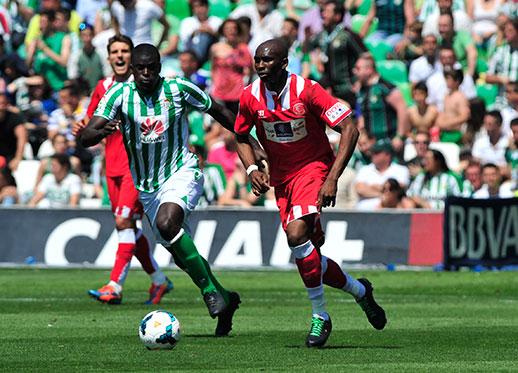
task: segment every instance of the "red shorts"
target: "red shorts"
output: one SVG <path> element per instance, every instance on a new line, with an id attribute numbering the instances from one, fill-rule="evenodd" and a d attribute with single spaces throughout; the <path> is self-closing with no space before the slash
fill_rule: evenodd
<path id="1" fill-rule="evenodd" d="M 142 205 L 139 200 L 139 194 L 134 185 L 131 174 L 129 172 L 121 176 L 111 177 L 107 176 L 107 182 L 108 194 L 110 199 L 112 210 L 115 216 L 126 218 L 130 218 L 137 219 L 141 217 L 143 210 Z"/>
<path id="2" fill-rule="evenodd" d="M 275 187 L 275 195 L 279 211 L 283 229 L 286 230 L 289 223 L 306 215 L 314 214 L 315 218 L 314 231 L 311 240 L 315 246 L 321 246 L 324 234 L 320 222 L 320 212 L 317 206 L 317 201 L 319 192 L 329 172 L 329 168 L 326 164 L 320 163 L 312 163 L 305 167 L 292 178 L 286 182 Z"/>

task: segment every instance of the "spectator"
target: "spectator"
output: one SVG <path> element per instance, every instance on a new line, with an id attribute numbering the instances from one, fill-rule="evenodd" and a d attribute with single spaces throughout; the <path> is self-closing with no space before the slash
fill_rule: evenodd
<path id="1" fill-rule="evenodd" d="M 423 55 L 422 23 L 415 20 L 412 24 L 408 24 L 405 26 L 405 30 L 403 39 L 397 44 L 395 48 L 396 56 L 401 60 L 408 66 L 409 66 L 411 62 Z"/>
<path id="2" fill-rule="evenodd" d="M 163 33 L 157 46 L 160 50 L 160 45 L 168 38 L 170 26 L 166 18 L 163 10 L 151 0 L 116 0 L 111 5 L 116 34 L 122 34 L 131 38 L 135 46 L 144 43 L 154 44 L 151 32 L 152 20 L 158 20 L 163 26 Z"/>
<path id="3" fill-rule="evenodd" d="M 440 69 L 427 79 L 426 83 L 428 90 L 428 102 L 435 105 L 439 111 L 444 111 L 444 99 L 448 92 L 448 89 L 444 75 L 444 70 L 452 70 L 462 68 L 456 61 L 456 57 L 452 47 L 448 45 L 444 45 L 440 47 L 439 56 L 439 60 L 441 65 Z M 463 78 L 462 83 L 459 89 L 465 95 L 468 100 L 474 99 L 477 95 L 475 85 L 472 76 L 465 74 Z"/>
<path id="4" fill-rule="evenodd" d="M 12 206 L 18 202 L 18 196 L 16 182 L 7 164 L 5 157 L 0 156 L 0 205 L 4 207 L 7 206 Z"/>
<path id="5" fill-rule="evenodd" d="M 518 18 L 514 18 L 513 20 L 507 22 L 504 29 L 504 33 L 507 43 L 497 48 L 490 60 L 489 67 L 486 77 L 486 82 L 490 84 L 497 84 L 499 89 L 499 94 L 495 103 L 495 108 L 499 109 L 506 105 L 506 101 L 504 95 L 504 89 L 507 83 L 518 81 Z"/>
<path id="6" fill-rule="evenodd" d="M 56 134 L 52 139 L 52 151 L 50 155 L 41 159 L 39 168 L 36 176 L 35 187 L 35 193 L 43 177 L 47 174 L 51 173 L 51 157 L 56 154 L 63 154 L 69 156 L 71 166 L 71 170 L 75 175 L 80 175 L 81 169 L 81 163 L 78 157 L 71 155 L 74 153 L 74 149 L 70 147 L 69 142 L 65 136 L 61 134 Z"/>
<path id="7" fill-rule="evenodd" d="M 204 207 L 217 204 L 220 197 L 225 192 L 226 184 L 226 178 L 221 165 L 208 163 L 206 161 L 206 151 L 203 146 L 195 145 L 191 145 L 191 151 L 198 156 L 198 164 L 204 176 L 204 183 L 203 185 L 204 191 L 198 202 L 198 207 Z"/>
<path id="8" fill-rule="evenodd" d="M 344 28 L 342 21 L 345 11 L 342 3 L 335 0 L 326 0 L 322 9 L 323 31 L 316 35 L 310 42 L 310 48 L 314 49 L 318 48 L 320 53 L 320 59 L 323 65 L 320 69 L 322 74 L 321 85 L 331 89 L 333 95 L 346 101 L 349 107 L 354 107 L 356 99 L 352 86 L 353 69 L 359 57 L 366 49 L 359 37 L 348 29 Z"/>
<path id="9" fill-rule="evenodd" d="M 299 42 L 303 43 L 307 39 L 309 39 L 320 33 L 323 29 L 323 24 L 322 13 L 326 0 L 317 0 L 315 4 L 303 13 L 300 19 L 300 24 L 298 28 L 298 38 Z M 350 18 L 344 16 L 342 22 L 344 26 L 350 22 Z M 362 0 L 356 0 L 357 3 L 360 4 Z"/>
<path id="10" fill-rule="evenodd" d="M 305 78 L 308 78 L 310 74 L 310 59 L 309 54 L 303 52 L 302 45 L 297 38 L 299 23 L 295 18 L 286 18 L 284 21 L 282 31 L 282 35 L 289 47 L 288 62 L 287 70 L 294 74 L 300 75 Z"/>
<path id="11" fill-rule="evenodd" d="M 228 18 L 221 26 L 220 31 L 222 37 L 221 41 L 213 45 L 211 49 L 212 67 L 212 84 L 211 95 L 237 115 L 240 95 L 251 76 L 253 65 L 252 57 L 246 45 L 241 40 L 241 29 L 238 22 Z"/>
<path id="12" fill-rule="evenodd" d="M 509 16 L 504 13 L 503 14 L 501 10 L 497 17 L 496 21 L 497 29 L 496 33 L 490 38 L 487 44 L 487 55 L 490 56 L 494 55 L 495 50 L 506 42 L 505 37 L 505 26 L 510 20 Z"/>
<path id="13" fill-rule="evenodd" d="M 227 180 L 231 178 L 236 168 L 236 164 L 239 163 L 237 152 L 237 145 L 235 137 L 233 133 L 225 129 L 221 129 L 221 133 L 219 141 L 212 145 L 209 150 L 207 160 L 209 163 L 213 163 L 221 165 L 224 171 L 226 179 Z M 213 124 L 212 128 L 216 126 L 221 127 L 221 124 Z"/>
<path id="14" fill-rule="evenodd" d="M 482 186 L 482 168 L 479 162 L 475 160 L 471 160 L 468 164 L 464 170 L 463 175 L 463 179 L 464 179 L 462 191 L 463 192 L 463 196 L 467 197 L 471 197 L 473 193 L 479 190 Z"/>
<path id="15" fill-rule="evenodd" d="M 227 179 L 225 191 L 218 199 L 218 205 L 223 206 L 250 207 L 264 201 L 264 197 L 255 195 L 251 189 L 251 185 L 243 165 L 238 160 L 238 163 L 231 178 Z"/>
<path id="16" fill-rule="evenodd" d="M 108 6 L 107 0 L 77 0 L 76 10 L 81 19 L 86 23 L 93 25 L 95 24 L 97 13 L 101 11 Z"/>
<path id="17" fill-rule="evenodd" d="M 514 118 L 511 122 L 512 140 L 509 146 L 506 150 L 505 156 L 507 161 L 508 169 L 507 173 L 511 176 L 511 180 L 513 184 L 513 190 L 518 189 L 518 127 L 518 118 Z"/>
<path id="18" fill-rule="evenodd" d="M 437 38 L 434 34 L 429 34 L 424 36 L 423 41 L 423 55 L 411 62 L 409 70 L 409 81 L 414 85 L 421 81 L 425 81 L 433 74 L 442 68 L 438 59 Z"/>
<path id="19" fill-rule="evenodd" d="M 511 128 L 510 124 L 513 119 L 518 118 L 518 82 L 511 82 L 506 85 L 506 104 L 500 112 L 502 116 L 503 123 L 502 128 L 503 132 L 509 137 L 513 136 L 512 135 Z"/>
<path id="20" fill-rule="evenodd" d="M 500 0 L 473 0 L 473 6 L 471 7 L 469 16 L 473 21 L 472 33 L 475 43 L 479 45 L 485 44 L 497 31 L 497 26 L 496 22 L 500 5 L 503 2 Z"/>
<path id="21" fill-rule="evenodd" d="M 27 132 L 25 128 L 23 118 L 19 115 L 11 111 L 8 107 L 9 105 L 7 96 L 3 93 L 0 93 L 0 156 L 4 157 L 11 172 L 16 171 L 20 162 L 23 158 L 24 147 L 27 142 Z"/>
<path id="22" fill-rule="evenodd" d="M 35 39 L 30 43 L 27 49 L 27 65 L 33 68 L 36 73 L 44 76 L 54 91 L 57 91 L 63 88 L 64 82 L 68 79 L 67 70 L 67 66 L 71 50 L 71 42 L 69 37 L 63 32 L 55 30 L 53 24 L 55 17 L 55 11 L 47 11 L 40 14 L 39 21 L 40 19 L 41 38 Z"/>
<path id="23" fill-rule="evenodd" d="M 465 70 L 467 74 L 473 77 L 475 73 L 478 53 L 472 39 L 471 35 L 467 32 L 454 30 L 454 24 L 453 17 L 451 13 L 440 14 L 438 23 L 440 38 L 440 44 L 452 45 L 457 59 Z"/>
<path id="24" fill-rule="evenodd" d="M 5 79 L 8 84 L 12 82 L 15 79 L 21 76 L 28 76 L 28 69 L 25 62 L 18 53 L 10 51 L 4 39 L 4 36 L 0 35 L 0 75 Z M 11 69 L 10 73 L 5 70 Z"/>
<path id="25" fill-rule="evenodd" d="M 455 70 L 445 70 L 444 75 L 449 93 L 445 96 L 444 103 L 445 101 L 444 110 L 439 112 L 435 124 L 440 131 L 440 142 L 450 142 L 458 144 L 462 144 L 463 128 L 466 127 L 470 114 L 470 108 L 469 103 L 464 93 L 459 90 L 461 84 L 464 77 L 461 69 Z"/>
<path id="26" fill-rule="evenodd" d="M 390 178 L 385 181 L 382 188 L 380 202 L 377 208 L 386 208 L 403 209 L 407 209 L 415 207 L 413 201 L 406 197 L 405 189 L 401 186 L 397 180 L 393 178 Z"/>
<path id="27" fill-rule="evenodd" d="M 359 33 L 362 38 L 366 37 L 367 33 L 375 17 L 379 19 L 377 30 L 366 38 L 369 40 L 383 40 L 394 47 L 403 37 L 405 24 L 412 24 L 416 17 L 413 0 L 375 0 L 371 2 L 371 8 L 363 25 Z"/>
<path id="28" fill-rule="evenodd" d="M 502 117 L 499 111 L 490 111 L 484 116 L 483 125 L 485 131 L 480 134 L 480 135 L 473 145 L 472 152 L 473 157 L 479 161 L 483 165 L 488 163 L 495 164 L 501 168 L 505 169 L 507 165 L 505 154 L 506 149 L 509 143 L 508 137 L 502 132 Z"/>
<path id="29" fill-rule="evenodd" d="M 359 125 L 360 129 L 365 128 L 368 132 L 373 134 L 378 140 L 387 138 L 391 140 L 394 150 L 398 153 L 403 152 L 404 141 L 409 131 L 408 117 L 406 111 L 406 105 L 400 91 L 392 84 L 382 79 L 376 70 L 375 63 L 372 57 L 369 53 L 364 53 L 359 58 L 356 63 L 354 72 L 358 81 L 359 89 L 357 92 L 357 106 L 360 110 Z"/>
<path id="30" fill-rule="evenodd" d="M 64 154 L 56 154 L 51 157 L 51 173 L 44 176 L 35 194 L 29 202 L 29 206 L 33 206 L 57 208 L 78 206 L 79 204 L 81 189 L 81 179 L 76 175 L 69 172 L 71 167 L 69 157 Z"/>
<path id="31" fill-rule="evenodd" d="M 407 162 L 406 164 L 409 170 L 411 180 L 414 180 L 419 173 L 423 171 L 424 167 L 424 160 L 427 153 L 429 149 L 430 141 L 430 136 L 428 131 L 418 131 L 414 136 L 413 142 L 416 152 L 416 156 Z"/>
<path id="32" fill-rule="evenodd" d="M 424 171 L 417 176 L 410 186 L 407 194 L 413 201 L 417 207 L 431 209 L 443 209 L 445 199 L 449 196 L 461 196 L 461 191 L 458 178 L 448 168 L 443 154 L 439 150 L 430 149 L 426 154 L 424 162 Z"/>
<path id="33" fill-rule="evenodd" d="M 89 92 L 96 86 L 97 82 L 104 77 L 103 70 L 103 65 L 101 59 L 92 42 L 94 35 L 93 25 L 85 24 L 80 33 L 80 37 L 83 45 L 83 48 L 79 55 L 77 63 L 78 75 L 79 76 L 87 80 L 89 87 Z"/>
<path id="34" fill-rule="evenodd" d="M 466 14 L 465 0 L 445 0 L 441 1 L 435 0 L 424 0 L 422 5 L 419 11 L 419 21 L 424 22 L 428 19 L 434 16 L 438 17 L 442 10 L 446 9 L 450 9 L 454 13 L 460 10 Z"/>
<path id="35" fill-rule="evenodd" d="M 413 132 L 424 132 L 428 133 L 436 121 L 438 114 L 437 106 L 427 103 L 428 91 L 426 84 L 423 82 L 419 82 L 412 88 L 412 97 L 415 105 L 409 107 L 407 110 L 410 126 Z"/>
<path id="36" fill-rule="evenodd" d="M 409 173 L 407 168 L 392 162 L 392 154 L 393 150 L 389 141 L 385 140 L 379 140 L 371 147 L 372 163 L 361 168 L 358 172 L 355 182 L 355 189 L 360 199 L 356 207 L 363 210 L 371 210 L 379 205 L 382 192 L 383 185 L 386 180 L 390 178 L 396 179 L 402 187 L 406 187 L 409 182 Z"/>
<path id="37" fill-rule="evenodd" d="M 182 50 L 191 50 L 195 52 L 199 60 L 201 65 L 207 60 L 210 48 L 217 40 L 217 32 L 222 23 L 221 18 L 214 16 L 209 16 L 209 5 L 208 0 L 190 0 L 191 11 L 193 15 L 182 20 L 180 27 L 180 41 Z"/>
<path id="38" fill-rule="evenodd" d="M 371 151 L 372 147 L 376 142 L 376 138 L 370 133 L 365 130 L 361 130 L 359 138 L 357 143 L 357 147 L 354 152 L 348 165 L 350 167 L 357 171 L 361 168 L 371 163 L 371 158 L 372 154 Z"/>
<path id="39" fill-rule="evenodd" d="M 49 11 L 54 14 L 62 8 L 61 0 L 40 0 L 40 10 L 35 14 L 31 18 L 28 26 L 25 38 L 25 46 L 28 48 L 32 43 L 32 42 L 42 38 L 43 31 L 41 28 L 41 16 Z M 68 24 L 68 31 L 78 33 L 79 29 L 79 26 L 81 22 L 81 18 L 78 13 L 74 9 L 70 13 L 70 18 Z"/>
<path id="40" fill-rule="evenodd" d="M 59 92 L 59 108 L 55 110 L 51 113 L 47 127 L 49 140 L 51 139 L 58 133 L 65 135 L 69 141 L 75 141 L 75 137 L 72 133 L 72 126 L 74 122 L 82 119 L 86 112 L 86 107 L 82 104 L 81 99 L 80 91 L 76 84 L 70 83 L 62 88 Z"/>
<path id="41" fill-rule="evenodd" d="M 200 68 L 199 61 L 196 55 L 193 51 L 188 50 L 180 53 L 178 57 L 179 62 L 181 71 L 179 75 L 189 80 L 195 84 L 201 89 L 204 90 L 207 88 L 207 84 L 208 76 L 204 75 L 199 69 Z"/>
<path id="42" fill-rule="evenodd" d="M 239 5 L 230 15 L 230 19 L 236 19 L 243 16 L 250 18 L 251 22 L 251 35 L 252 37 L 248 44 L 249 49 L 251 54 L 254 55 L 257 47 L 263 42 L 267 40 L 281 36 L 284 17 L 281 12 L 275 9 L 272 0 L 255 0 L 255 3 Z"/>
<path id="43" fill-rule="evenodd" d="M 502 178 L 499 167 L 492 163 L 488 163 L 482 166 L 482 176 L 483 184 L 481 188 L 473 194 L 473 198 L 479 199 L 498 198 L 513 198 L 514 196 L 511 190 L 511 183 L 506 183 L 502 184 Z"/>
<path id="44" fill-rule="evenodd" d="M 466 12 L 463 7 L 456 6 L 460 2 L 464 3 L 463 0 L 456 1 L 448 0 L 437 0 L 435 9 L 433 11 L 430 15 L 424 18 L 420 17 L 420 21 L 424 22 L 423 29 L 423 35 L 434 34 L 439 36 L 439 30 L 438 26 L 439 20 L 439 15 L 452 12 L 454 21 L 454 27 L 455 31 L 463 31 L 471 34 L 472 26 L 472 21 Z M 435 2 L 435 0 L 430 1 Z"/>

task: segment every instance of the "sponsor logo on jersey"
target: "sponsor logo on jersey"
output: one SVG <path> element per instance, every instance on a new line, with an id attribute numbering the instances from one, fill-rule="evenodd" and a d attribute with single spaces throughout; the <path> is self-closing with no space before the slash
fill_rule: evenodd
<path id="1" fill-rule="evenodd" d="M 258 110 L 257 113 L 259 118 L 264 118 L 265 116 L 265 111 L 263 110 Z"/>
<path id="2" fill-rule="evenodd" d="M 294 142 L 302 139 L 307 136 L 307 131 L 304 118 L 300 118 L 289 121 L 280 121 L 272 122 L 262 121 L 266 136 L 268 140 L 279 143 L 285 143 Z"/>
<path id="3" fill-rule="evenodd" d="M 338 119 L 345 113 L 347 112 L 348 108 L 343 104 L 339 102 L 337 102 L 329 109 L 325 112 L 326 117 L 333 123 Z"/>
<path id="4" fill-rule="evenodd" d="M 156 118 L 148 117 L 142 122 L 140 126 L 141 134 L 140 138 L 143 143 L 153 143 L 165 141 L 165 137 L 162 135 L 165 130 L 165 127 L 162 121 Z"/>

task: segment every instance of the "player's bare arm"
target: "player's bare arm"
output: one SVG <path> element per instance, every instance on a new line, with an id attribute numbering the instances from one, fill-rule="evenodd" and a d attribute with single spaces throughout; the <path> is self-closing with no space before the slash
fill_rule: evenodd
<path id="1" fill-rule="evenodd" d="M 81 145 L 85 147 L 89 147 L 97 144 L 103 140 L 104 138 L 113 133 L 117 130 L 120 121 L 109 121 L 103 117 L 95 116 L 91 118 L 86 126 L 78 135 L 78 141 Z"/>
<path id="2" fill-rule="evenodd" d="M 256 158 L 253 147 L 250 142 L 250 135 L 242 135 L 236 134 L 237 142 L 237 151 L 240 158 L 244 166 L 247 170 L 250 180 L 252 184 L 252 190 L 254 194 L 258 196 L 268 191 L 269 189 L 268 177 L 266 173 L 261 170 L 257 167 L 257 169 L 250 171 L 252 166 L 256 166 Z"/>
<path id="3" fill-rule="evenodd" d="M 343 172 L 353 153 L 359 136 L 359 132 L 349 117 L 343 120 L 337 125 L 333 129 L 341 133 L 338 151 L 335 161 L 319 193 L 317 204 L 319 207 L 335 206 L 337 190 L 337 181 Z"/>

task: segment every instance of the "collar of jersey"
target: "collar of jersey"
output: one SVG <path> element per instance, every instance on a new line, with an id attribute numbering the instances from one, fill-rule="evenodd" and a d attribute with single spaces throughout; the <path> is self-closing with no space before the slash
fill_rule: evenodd
<path id="1" fill-rule="evenodd" d="M 144 93 L 139 90 L 134 81 L 132 82 L 135 86 L 135 88 L 137 92 L 140 97 L 146 104 L 146 106 L 149 102 L 153 103 L 154 101 L 155 103 L 158 98 L 162 89 L 164 78 L 160 77 L 158 86 L 157 87 L 151 95 L 145 95 Z"/>
<path id="2" fill-rule="evenodd" d="M 279 98 L 283 95 L 290 85 L 291 79 L 292 74 L 289 71 L 288 74 L 285 85 L 279 94 L 278 94 L 274 91 L 270 91 L 266 86 L 263 82 L 262 84 L 264 85 L 265 92 L 270 94 L 272 97 L 276 97 Z"/>

